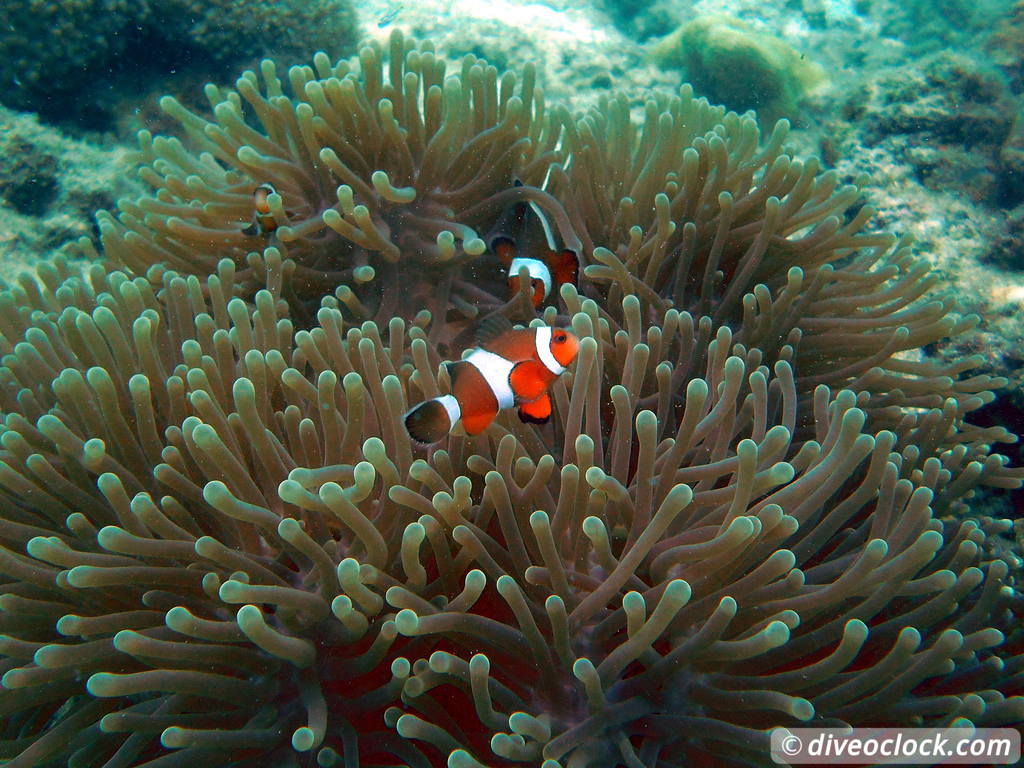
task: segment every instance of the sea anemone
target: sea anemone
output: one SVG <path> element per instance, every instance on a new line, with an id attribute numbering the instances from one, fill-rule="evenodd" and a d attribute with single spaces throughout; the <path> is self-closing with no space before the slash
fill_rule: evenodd
<path id="1" fill-rule="evenodd" d="M 351 311 L 384 325 L 405 306 L 417 305 L 444 319 L 449 303 L 464 315 L 475 316 L 481 288 L 459 278 L 460 268 L 486 250 L 475 226 L 493 224 L 493 210 L 513 199 L 531 200 L 550 210 L 574 246 L 574 238 L 556 201 L 536 186 L 557 157 L 564 109 L 548 114 L 531 65 L 518 77 L 467 57 L 460 76 L 445 78 L 446 64 L 427 47 L 415 48 L 398 33 L 392 39 L 387 70 L 381 50 L 368 46 L 361 51 L 358 73 L 344 60 L 332 65 L 322 52 L 314 58 L 314 67 L 292 67 L 287 74 L 292 96 L 286 96 L 272 61 L 264 61 L 260 75 L 244 73 L 233 91 L 207 86 L 214 121 L 193 114 L 169 96 L 160 103 L 165 111 L 181 122 L 190 140 L 191 152 L 178 140 L 140 134 L 142 177 L 157 189 L 156 195 L 122 203 L 117 216 L 99 215 L 104 254 L 141 273 L 156 261 L 183 272 L 208 275 L 225 256 L 236 263 L 242 283 L 255 288 L 263 278 L 247 261 L 262 239 L 244 232 L 252 216 L 254 186 L 267 183 L 277 192 L 268 198 L 275 224 L 274 239 L 289 264 L 285 294 L 296 302 L 339 290 Z M 262 132 L 250 127 L 243 105 L 259 120 Z"/>
<path id="2" fill-rule="evenodd" d="M 863 231 L 871 211 L 848 213 L 857 191 L 784 152 L 784 122 L 762 143 L 756 122 L 695 100 L 689 90 L 648 101 L 643 126 L 630 124 L 626 99 L 615 96 L 574 121 L 561 109 L 545 111 L 529 71 L 520 80 L 468 59 L 460 76 L 443 80 L 440 58 L 395 36 L 386 72 L 382 51 L 364 47 L 358 71 L 316 57 L 316 70 L 291 69 L 289 98 L 264 65 L 266 97 L 247 74 L 238 87 L 260 124 L 242 118 L 239 95 L 213 90 L 215 124 L 166 103 L 198 144 L 198 156 L 176 141 L 141 137 L 155 194 L 101 217 L 106 261 L 79 275 L 61 259 L 1 293 L 0 442 L 0 647 L 4 664 L 0 753 L 13 766 L 337 765 L 642 767 L 768 764 L 768 729 L 792 724 L 987 725 L 1022 721 L 1021 657 L 1004 640 L 1019 608 L 1004 561 L 989 555 L 988 538 L 1007 530 L 1007 520 L 964 519 L 965 501 L 977 486 L 1018 487 L 1022 476 L 988 447 L 1013 436 L 965 421 L 1002 382 L 966 373 L 981 362 L 929 363 L 913 351 L 977 323 L 926 297 L 932 280 L 905 243 Z M 582 340 L 576 366 L 552 387 L 555 415 L 549 425 L 522 424 L 506 413 L 483 435 L 414 448 L 401 421 L 407 406 L 445 390 L 444 349 L 479 312 L 523 313 L 521 297 L 508 299 L 478 240 L 512 202 L 542 204 L 586 265 L 579 289 L 567 285 L 536 322 L 569 324 Z M 245 236 L 254 186 L 270 181 L 280 191 L 271 206 L 281 225 L 265 244 Z"/>

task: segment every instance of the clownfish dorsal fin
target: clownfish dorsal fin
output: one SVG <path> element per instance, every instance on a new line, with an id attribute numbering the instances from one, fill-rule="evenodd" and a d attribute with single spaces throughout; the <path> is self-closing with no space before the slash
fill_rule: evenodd
<path id="1" fill-rule="evenodd" d="M 486 348 L 488 344 L 505 333 L 513 329 L 512 323 L 505 315 L 499 314 L 492 314 L 482 320 L 476 330 L 476 339 L 479 346 Z"/>

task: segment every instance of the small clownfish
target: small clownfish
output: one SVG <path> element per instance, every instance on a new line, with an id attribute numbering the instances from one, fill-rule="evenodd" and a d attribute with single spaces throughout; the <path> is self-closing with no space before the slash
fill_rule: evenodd
<path id="1" fill-rule="evenodd" d="M 566 283 L 576 284 L 579 264 L 577 253 L 569 248 L 558 249 L 552 228 L 545 214 L 536 203 L 529 201 L 516 203 L 500 218 L 489 239 L 491 250 L 503 264 L 507 278 L 510 298 L 514 298 L 520 291 L 520 271 L 525 267 L 532 285 L 531 300 L 534 308 L 538 308 Z M 523 186 L 517 179 L 514 186 Z"/>
<path id="2" fill-rule="evenodd" d="M 519 418 L 524 422 L 547 423 L 553 409 L 548 389 L 574 360 L 580 343 L 574 334 L 564 329 L 542 326 L 523 329 L 508 329 L 473 350 L 463 360 L 445 363 L 451 382 L 451 393 L 418 404 L 405 415 L 405 425 L 412 439 L 424 445 L 440 441 L 460 420 L 467 435 L 477 435 L 485 430 L 501 410 L 517 407 Z"/>
<path id="3" fill-rule="evenodd" d="M 251 224 L 241 232 L 249 236 L 270 234 L 278 228 L 278 222 L 274 219 L 269 207 L 268 196 L 277 192 L 271 183 L 264 183 L 256 187 L 253 193 L 253 218 Z"/>
<path id="4" fill-rule="evenodd" d="M 510 299 L 520 292 L 520 275 L 522 268 L 526 267 L 532 286 L 531 299 L 533 305 L 536 309 L 565 283 L 577 284 L 578 260 L 574 251 L 567 249 L 559 251 L 547 250 L 541 258 L 517 255 L 515 243 L 510 240 L 501 238 L 493 246 L 496 254 L 506 267 Z"/>

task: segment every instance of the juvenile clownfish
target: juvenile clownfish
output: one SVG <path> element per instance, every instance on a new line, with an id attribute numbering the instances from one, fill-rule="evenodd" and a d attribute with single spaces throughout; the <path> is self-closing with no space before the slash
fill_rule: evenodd
<path id="1" fill-rule="evenodd" d="M 243 234 L 251 236 L 258 235 L 266 235 L 275 231 L 279 225 L 271 213 L 268 201 L 269 195 L 276 193 L 275 188 L 269 183 L 264 183 L 256 187 L 253 193 L 253 218 L 251 224 L 242 230 Z"/>
<path id="2" fill-rule="evenodd" d="M 576 284 L 579 264 L 577 254 L 571 248 L 559 249 L 556 244 L 554 234 L 546 215 L 533 201 L 517 203 L 502 216 L 489 238 L 491 250 L 503 264 L 509 288 L 509 297 L 514 298 L 520 291 L 520 272 L 525 266 L 531 285 L 530 297 L 533 307 L 538 308 L 555 294 L 563 283 Z M 522 186 L 517 180 L 514 186 Z"/>
<path id="3" fill-rule="evenodd" d="M 483 343 L 461 361 L 445 363 L 451 382 L 451 393 L 418 404 L 405 415 L 405 425 L 412 439 L 425 445 L 439 441 L 460 421 L 467 435 L 478 435 L 490 425 L 500 410 L 517 407 L 519 418 L 524 422 L 547 423 L 553 410 L 548 389 L 575 359 L 579 344 L 577 337 L 567 330 L 542 326 L 505 331 L 490 341 Z"/>
<path id="4" fill-rule="evenodd" d="M 506 268 L 510 299 L 520 292 L 520 276 L 522 268 L 526 268 L 531 284 L 531 301 L 534 308 L 538 308 L 556 292 L 562 284 L 569 283 L 576 285 L 578 262 L 575 252 L 566 248 L 560 251 L 548 250 L 542 254 L 541 258 L 518 255 L 515 243 L 507 239 L 502 239 L 495 243 L 494 248 L 496 254 Z"/>

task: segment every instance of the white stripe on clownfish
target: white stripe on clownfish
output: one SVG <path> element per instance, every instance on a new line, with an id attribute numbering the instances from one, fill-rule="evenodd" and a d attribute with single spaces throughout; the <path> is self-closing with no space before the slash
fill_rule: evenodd
<path id="1" fill-rule="evenodd" d="M 548 249 L 553 251 L 557 250 L 556 242 L 551 224 L 545 212 L 533 201 L 529 201 L 529 206 L 537 217 L 544 233 L 545 239 Z"/>
<path id="2" fill-rule="evenodd" d="M 271 183 L 267 182 L 256 187 L 252 193 L 253 207 L 253 213 L 251 223 L 241 233 L 250 236 L 261 236 L 272 235 L 277 229 L 280 223 L 274 218 L 269 201 L 270 196 L 279 194 Z"/>
<path id="3" fill-rule="evenodd" d="M 555 358 L 552 353 L 550 347 L 552 335 L 552 328 L 549 326 L 539 326 L 536 333 L 535 346 L 538 357 L 543 365 L 553 374 L 560 375 L 565 369 Z"/>
<path id="4" fill-rule="evenodd" d="M 550 251 L 559 251 L 557 243 L 551 223 L 547 215 L 536 202 L 531 200 L 528 204 L 539 220 L 544 234 L 547 246 Z M 544 191 L 548 191 L 548 185 L 550 181 L 553 166 L 549 165 L 540 188 Z M 570 169 L 572 162 L 571 152 L 567 157 L 562 169 L 566 172 Z"/>
<path id="5" fill-rule="evenodd" d="M 493 353 L 481 348 L 477 348 L 463 360 L 475 367 L 481 374 L 497 400 L 499 410 L 510 408 L 515 404 L 515 395 L 509 382 L 510 375 L 515 363 L 498 354 Z"/>
<path id="6" fill-rule="evenodd" d="M 447 413 L 450 422 L 453 426 L 461 417 L 461 408 L 457 399 L 452 394 L 446 394 L 435 399 L 442 405 Z"/>
<path id="7" fill-rule="evenodd" d="M 544 291 L 543 295 L 546 299 L 551 293 L 553 280 L 549 267 L 540 259 L 529 257 L 514 257 L 509 265 L 508 274 L 511 278 L 518 276 L 522 268 L 526 267 L 529 277 L 533 279 L 538 279 L 542 282 Z"/>

